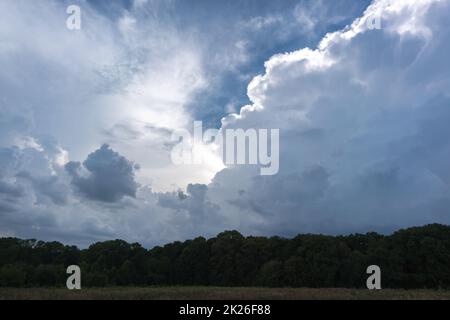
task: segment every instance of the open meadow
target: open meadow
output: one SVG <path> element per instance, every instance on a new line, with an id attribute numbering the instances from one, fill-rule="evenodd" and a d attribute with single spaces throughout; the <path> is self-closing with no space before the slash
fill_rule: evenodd
<path id="1" fill-rule="evenodd" d="M 212 287 L 111 287 L 109 288 L 96 288 L 82 289 L 78 291 L 71 291 L 61 288 L 0 288 L 0 300 L 18 299 L 23 300 L 95 300 L 427 300 L 431 299 L 450 300 L 450 291 L 434 290 L 399 290 L 387 289 L 371 291 L 366 289 L 341 289 L 337 288 L 323 289 L 297 288 L 234 288 Z"/>

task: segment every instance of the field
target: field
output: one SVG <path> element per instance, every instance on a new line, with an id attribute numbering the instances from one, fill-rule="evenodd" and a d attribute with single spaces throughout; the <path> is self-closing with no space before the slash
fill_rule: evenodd
<path id="1" fill-rule="evenodd" d="M 32 300 L 48 299 L 53 300 L 78 300 L 82 299 L 91 300 L 203 300 L 299 300 L 375 300 L 419 300 L 438 299 L 450 300 L 450 291 L 416 290 L 393 290 L 389 289 L 376 291 L 357 289 L 314 289 L 304 288 L 294 289 L 286 288 L 280 289 L 258 288 L 231 288 L 209 287 L 149 287 L 145 288 L 129 287 L 113 287 L 107 288 L 83 289 L 79 291 L 70 291 L 66 289 L 45 288 L 30 288 L 26 289 L 0 288 L 0 300 L 19 299 Z"/>

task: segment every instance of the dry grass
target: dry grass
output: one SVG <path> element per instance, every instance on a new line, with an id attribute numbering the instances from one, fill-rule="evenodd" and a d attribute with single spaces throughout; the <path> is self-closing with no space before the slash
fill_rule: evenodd
<path id="1" fill-rule="evenodd" d="M 109 288 L 99 288 L 83 289 L 79 291 L 70 291 L 66 289 L 44 288 L 30 288 L 26 289 L 0 288 L 0 300 L 11 299 L 38 300 L 42 299 L 49 300 L 78 300 L 82 299 L 91 300 L 273 300 L 374 300 L 425 300 L 429 299 L 450 300 L 450 291 L 416 290 L 393 290 L 389 289 L 376 291 L 357 289 L 316 289 L 302 288 L 296 289 L 284 288 L 280 289 L 258 288 L 230 288 L 208 287 L 148 287 L 144 288 L 132 287 L 113 287 Z"/>

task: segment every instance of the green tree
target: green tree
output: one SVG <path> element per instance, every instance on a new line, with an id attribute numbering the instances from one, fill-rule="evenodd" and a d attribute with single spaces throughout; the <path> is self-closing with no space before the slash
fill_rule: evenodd
<path id="1" fill-rule="evenodd" d="M 26 274 L 20 266 L 16 265 L 6 265 L 1 268 L 0 269 L 0 286 L 3 287 L 21 287 L 25 285 L 26 275 Z"/>
<path id="2" fill-rule="evenodd" d="M 284 276 L 285 272 L 284 269 L 284 265 L 281 261 L 273 260 L 264 264 L 261 268 L 258 274 L 257 283 L 258 285 L 268 287 L 280 287 L 284 286 Z"/>

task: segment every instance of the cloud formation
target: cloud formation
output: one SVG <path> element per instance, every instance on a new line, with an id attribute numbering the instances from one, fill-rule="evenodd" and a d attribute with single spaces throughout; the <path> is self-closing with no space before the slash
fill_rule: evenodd
<path id="1" fill-rule="evenodd" d="M 70 162 L 65 165 L 66 169 L 72 178 L 72 183 L 81 194 L 92 200 L 107 202 L 115 202 L 120 200 L 125 196 L 135 197 L 138 185 L 135 181 L 135 171 L 139 167 L 114 151 L 106 143 L 102 147 L 89 155 L 82 165 L 78 162 Z M 87 175 L 83 176 L 82 169 L 87 170 Z"/>
<path id="2" fill-rule="evenodd" d="M 157 19 L 138 29 L 148 16 L 145 1 L 139 1 L 124 12 L 118 10 L 112 19 L 105 19 L 95 24 L 96 11 L 88 6 L 87 15 L 89 28 L 71 39 L 70 46 L 47 46 L 36 38 L 27 46 L 27 21 L 31 21 L 40 33 L 64 42 L 66 31 L 55 27 L 60 19 L 59 6 L 30 5 L 47 19 L 28 20 L 20 13 L 29 10 L 24 1 L 10 2 L 12 12 L 0 22 L 0 62 L 5 69 L 0 76 L 3 99 L 0 104 L 0 234 L 60 240 L 85 245 L 94 241 L 119 238 L 151 245 L 203 235 L 210 236 L 226 229 L 237 229 L 246 234 L 290 236 L 300 232 L 342 233 L 372 231 L 388 232 L 396 228 L 435 222 L 450 223 L 450 170 L 448 164 L 450 157 L 450 94 L 450 65 L 446 62 L 450 53 L 448 15 L 450 4 L 449 0 L 377 0 L 349 26 L 326 35 L 317 46 L 275 55 L 265 62 L 265 72 L 252 80 L 248 87 L 249 105 L 222 119 L 222 128 L 281 128 L 280 171 L 276 177 L 261 177 L 257 168 L 250 166 L 230 167 L 216 173 L 217 166 L 175 167 L 170 162 L 170 134 L 176 128 L 189 126 L 198 110 L 188 109 L 196 101 L 196 95 L 210 85 L 210 69 L 205 68 L 205 58 L 210 56 L 176 30 L 163 28 Z M 249 17 L 250 24 L 237 25 L 274 38 L 284 20 L 261 14 Z M 327 18 L 333 11 L 322 6 L 298 7 L 298 18 L 317 11 Z M 17 61 L 29 61 L 28 73 L 39 74 L 44 70 L 47 77 L 27 77 L 24 70 L 17 72 L 12 66 L 23 65 Z M 371 30 L 365 21 L 375 15 L 381 16 L 382 30 Z M 236 52 L 236 60 L 225 62 L 220 55 L 217 59 L 239 71 L 241 52 Z M 253 47 L 242 44 L 246 59 L 251 59 Z M 316 30 L 323 22 L 301 20 Z M 99 27 L 107 26 L 98 40 L 95 36 Z M 5 31 L 17 24 L 15 36 Z"/>
<path id="3" fill-rule="evenodd" d="M 239 115 L 233 115 L 223 120 L 223 128 L 242 128 L 263 127 L 281 128 L 281 155 L 280 176 L 263 183 L 260 177 L 250 177 L 245 195 L 232 203 L 243 217 L 249 212 L 263 217 L 264 225 L 253 227 L 255 231 L 293 234 L 299 231 L 335 233 L 372 230 L 387 231 L 400 227 L 434 222 L 449 223 L 450 215 L 444 213 L 443 206 L 450 198 L 448 167 L 443 165 L 449 155 L 450 144 L 442 138 L 450 133 L 443 123 L 450 121 L 450 103 L 445 85 L 450 79 L 450 71 L 444 57 L 450 50 L 448 43 L 442 40 L 450 33 L 444 12 L 449 10 L 449 1 L 396 1 L 380 0 L 373 3 L 360 18 L 344 30 L 328 34 L 315 49 L 306 48 L 290 53 L 276 55 L 266 62 L 266 73 L 253 79 L 248 88 L 248 94 L 253 104 L 242 109 Z M 373 31 L 366 22 L 375 15 L 381 16 L 383 29 Z M 236 183 L 234 179 L 245 179 L 228 172 L 220 178 L 230 175 L 225 184 Z M 217 199 L 230 196 L 218 186 Z"/>

